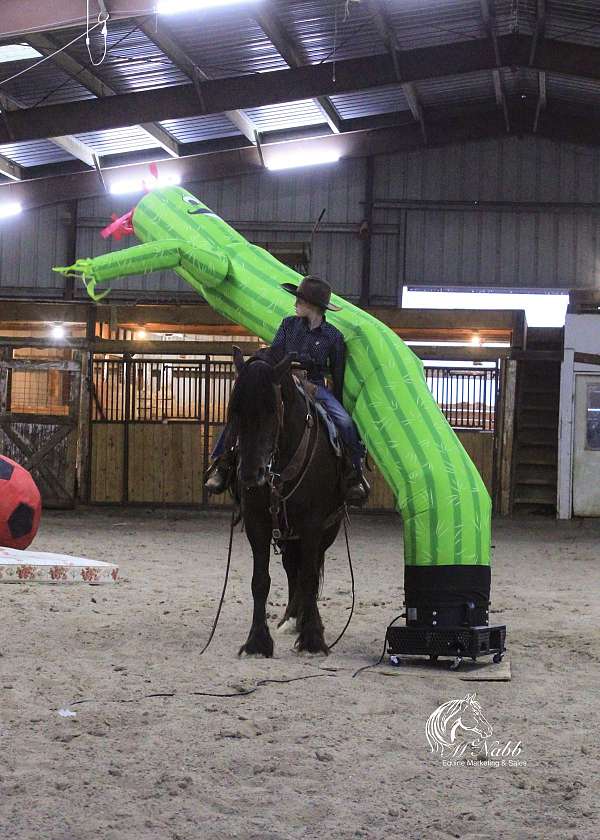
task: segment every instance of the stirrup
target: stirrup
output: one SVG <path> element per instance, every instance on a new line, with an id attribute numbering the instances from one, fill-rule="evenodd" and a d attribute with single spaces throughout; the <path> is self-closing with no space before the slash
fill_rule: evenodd
<path id="1" fill-rule="evenodd" d="M 369 495 L 369 491 L 365 486 L 363 481 L 360 481 L 349 486 L 346 491 L 345 500 L 349 503 L 360 506 L 366 502 Z"/>

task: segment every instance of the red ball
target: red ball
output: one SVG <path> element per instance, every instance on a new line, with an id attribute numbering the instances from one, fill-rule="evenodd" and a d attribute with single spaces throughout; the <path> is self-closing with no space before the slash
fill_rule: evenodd
<path id="1" fill-rule="evenodd" d="M 5 456 L 0 455 L 0 546 L 21 549 L 25 549 L 31 544 L 38 530 L 41 514 L 41 498 L 40 493 L 30 473 L 20 465 Z"/>

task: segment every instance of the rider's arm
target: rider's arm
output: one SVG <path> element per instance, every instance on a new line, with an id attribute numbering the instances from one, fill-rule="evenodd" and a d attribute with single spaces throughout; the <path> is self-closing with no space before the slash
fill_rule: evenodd
<path id="1" fill-rule="evenodd" d="M 344 340 L 342 335 L 340 334 L 332 346 L 328 358 L 333 387 L 332 388 L 333 393 L 337 400 L 342 403 L 346 350 Z"/>

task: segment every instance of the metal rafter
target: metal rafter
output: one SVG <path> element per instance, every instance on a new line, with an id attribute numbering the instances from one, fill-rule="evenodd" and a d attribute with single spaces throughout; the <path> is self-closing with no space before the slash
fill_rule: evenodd
<path id="1" fill-rule="evenodd" d="M 546 5 L 546 0 L 537 0 L 536 13 L 536 23 L 531 48 L 529 63 L 531 65 L 534 63 L 539 43 L 542 41 L 545 35 L 547 10 Z M 543 70 L 538 70 L 538 99 L 532 132 L 537 133 L 539 118 L 541 111 L 545 109 L 547 104 L 546 74 Z"/>
<path id="2" fill-rule="evenodd" d="M 412 119 L 407 125 L 380 129 L 367 127 L 357 131 L 352 124 L 349 132 L 336 135 L 329 134 L 318 139 L 319 144 L 335 143 L 337 150 L 345 157 L 360 157 L 416 148 L 423 145 L 419 127 Z M 49 175 L 42 178 L 38 172 L 33 180 L 11 185 L 11 195 L 27 207 L 101 194 L 104 190 L 95 172 L 83 171 L 56 174 L 56 169 L 49 169 Z M 242 138 L 238 138 L 238 146 L 230 151 L 216 150 L 213 154 L 200 153 L 181 158 L 176 165 L 184 181 L 190 181 L 232 176 L 261 170 L 254 147 L 239 145 Z M 496 136 L 503 130 L 501 115 L 494 111 L 483 116 L 477 114 L 434 123 L 430 129 L 430 143 L 437 144 Z M 127 166 L 121 165 L 102 169 L 107 181 L 117 176 L 135 177 L 138 172 L 146 174 L 146 164 L 139 163 Z M 293 141 L 283 140 L 267 144 L 267 148 L 276 149 L 279 143 L 285 142 L 285 148 L 294 147 Z M 164 162 L 167 169 L 171 162 Z"/>
<path id="3" fill-rule="evenodd" d="M 93 150 L 88 146 L 74 136 L 60 136 L 51 138 L 50 142 L 66 151 L 72 156 L 80 160 L 89 166 L 93 166 Z M 15 109 L 23 109 L 27 106 L 19 99 L 2 91 L 0 93 L 0 106 L 4 115 L 10 113 Z"/>
<path id="4" fill-rule="evenodd" d="M 502 66 L 501 56 L 496 28 L 495 0 L 480 0 L 481 11 L 484 24 L 493 47 L 495 62 L 497 68 Z M 503 88 L 502 81 L 499 69 L 494 69 L 493 68 L 492 72 L 495 95 L 497 104 L 502 108 L 507 133 L 510 133 L 510 123 L 507 103 Z"/>
<path id="5" fill-rule="evenodd" d="M 536 55 L 538 44 L 545 36 L 547 15 L 546 0 L 537 0 L 536 11 L 536 22 L 531 47 L 529 61 L 530 67 L 534 63 Z"/>
<path id="6" fill-rule="evenodd" d="M 0 123 L 0 144 L 52 137 L 58 126 L 70 134 L 109 129 L 156 120 L 175 119 L 198 115 L 199 90 L 203 113 L 221 113 L 228 110 L 243 109 L 338 93 L 353 92 L 394 84 L 397 80 L 390 55 L 376 55 L 363 58 L 336 61 L 336 78 L 332 79 L 331 64 L 326 63 L 265 73 L 226 78 L 145 91 L 11 112 Z M 488 38 L 482 39 L 408 50 L 402 53 L 402 70 L 406 82 L 497 69 Z M 600 49 L 545 39 L 538 44 L 534 63 L 535 69 L 600 80 Z M 531 36 L 507 35 L 497 37 L 499 51 L 506 66 L 528 67 L 531 48 Z"/>
<path id="7" fill-rule="evenodd" d="M 21 167 L 13 161 L 2 155 L 0 155 L 0 174 L 14 181 L 21 181 L 24 177 L 24 173 L 22 167 Z"/>
<path id="8" fill-rule="evenodd" d="M 98 97 L 108 97 L 116 95 L 115 91 L 87 67 L 75 59 L 65 51 L 53 55 L 51 61 L 80 84 Z M 139 126 L 173 157 L 179 157 L 180 149 L 178 141 L 157 122 L 149 122 Z M 29 34 L 26 39 L 29 44 L 44 55 L 51 55 L 61 46 L 46 34 Z"/>
<path id="9" fill-rule="evenodd" d="M 145 20 L 140 23 L 139 28 L 172 62 L 176 66 L 193 82 L 207 80 L 211 77 L 198 67 L 173 38 L 168 26 L 161 19 L 160 24 Z M 253 123 L 242 110 L 231 110 L 224 112 L 227 117 L 252 144 L 256 144 L 255 135 L 257 130 Z"/>
<path id="10" fill-rule="evenodd" d="M 545 72 L 541 71 L 538 74 L 538 98 L 533 125 L 533 133 L 536 133 L 538 129 L 539 120 L 541 112 L 546 109 L 547 104 L 546 81 L 546 76 Z"/>
<path id="11" fill-rule="evenodd" d="M 299 45 L 289 35 L 270 2 L 266 2 L 250 12 L 273 45 L 291 68 L 299 68 L 310 64 Z M 340 132 L 340 117 L 328 96 L 314 96 L 314 101 L 331 129 L 335 134 Z"/>
<path id="12" fill-rule="evenodd" d="M 424 142 L 427 143 L 427 137 L 426 126 L 422 106 L 419 99 L 416 87 L 413 83 L 404 81 L 401 68 L 401 48 L 400 44 L 385 10 L 382 5 L 381 0 L 367 0 L 367 5 L 373 22 L 388 51 L 392 57 L 396 77 L 401 86 L 414 119 L 419 123 Z"/>

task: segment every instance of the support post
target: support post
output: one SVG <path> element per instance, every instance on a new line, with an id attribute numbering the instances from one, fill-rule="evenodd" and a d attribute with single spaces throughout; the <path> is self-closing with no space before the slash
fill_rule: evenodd
<path id="1" fill-rule="evenodd" d="M 369 306 L 370 300 L 371 249 L 372 239 L 373 202 L 374 180 L 374 171 L 375 165 L 373 156 L 367 156 L 366 161 L 365 199 L 364 200 L 365 212 L 366 236 L 363 243 L 363 254 L 360 298 L 359 302 L 361 307 L 365 308 Z"/>

